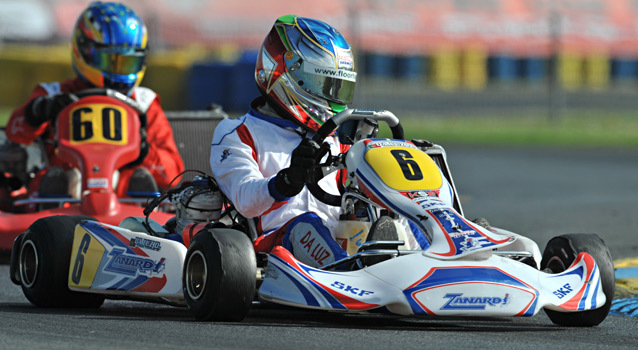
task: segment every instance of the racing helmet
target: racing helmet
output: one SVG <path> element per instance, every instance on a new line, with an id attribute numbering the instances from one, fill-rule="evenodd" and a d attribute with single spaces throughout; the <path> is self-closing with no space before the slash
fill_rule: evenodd
<path id="1" fill-rule="evenodd" d="M 72 64 L 75 71 L 82 79 L 96 87 L 110 88 L 129 95 L 135 87 L 139 85 L 144 75 L 146 65 L 147 43 L 147 30 L 141 18 L 125 5 L 111 2 L 93 2 L 80 15 L 75 25 L 72 36 Z"/>
<path id="2" fill-rule="evenodd" d="M 316 131 L 329 118 L 342 111 L 352 102 L 356 78 L 355 65 L 351 46 L 335 28 L 319 20 L 292 15 L 287 15 L 278 18 L 261 46 L 256 63 L 255 78 L 258 88 L 269 104 L 281 114 L 308 129 Z"/>

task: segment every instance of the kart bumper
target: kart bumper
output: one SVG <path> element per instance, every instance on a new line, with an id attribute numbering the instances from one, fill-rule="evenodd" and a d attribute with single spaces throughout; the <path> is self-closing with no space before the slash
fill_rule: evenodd
<path id="1" fill-rule="evenodd" d="M 581 253 L 572 265 L 564 272 L 557 274 L 549 274 L 514 260 L 494 255 L 482 260 L 438 260 L 421 253 L 400 256 L 360 270 L 352 271 L 328 271 L 314 268 L 297 261 L 290 252 L 278 246 L 270 255 L 265 278 L 257 293 L 261 300 L 298 307 L 350 312 L 357 312 L 385 308 L 393 313 L 405 315 L 532 316 L 543 308 L 566 312 L 581 311 L 600 307 L 607 301 L 601 286 L 599 270 L 593 258 L 588 253 Z"/>

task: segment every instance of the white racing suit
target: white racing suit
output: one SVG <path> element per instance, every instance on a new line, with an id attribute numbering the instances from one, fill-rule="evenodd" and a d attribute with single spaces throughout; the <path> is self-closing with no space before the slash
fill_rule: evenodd
<path id="1" fill-rule="evenodd" d="M 213 175 L 223 192 L 235 206 L 239 213 L 248 218 L 257 218 L 257 231 L 264 234 L 255 243 L 256 250 L 269 252 L 273 245 L 285 245 L 300 261 L 316 266 L 326 264 L 346 256 L 345 252 L 332 238 L 330 234 L 338 219 L 340 208 L 324 204 L 314 197 L 305 186 L 297 196 L 287 198 L 278 193 L 274 187 L 274 177 L 281 170 L 289 166 L 292 152 L 301 142 L 303 135 L 302 129 L 292 121 L 262 114 L 252 107 L 248 113 L 236 119 L 225 119 L 216 127 L 212 143 L 210 163 Z M 315 229 L 305 230 L 302 237 L 287 235 L 285 243 L 282 237 L 268 236 L 276 230 L 302 214 L 310 220 L 296 220 L 295 224 L 299 223 L 308 224 Z M 320 180 L 319 185 L 329 193 L 338 194 L 337 171 Z M 325 140 L 330 144 L 333 156 L 342 152 L 342 147 L 335 137 L 329 137 Z M 288 229 L 299 225 L 287 225 Z M 309 232 L 311 237 L 303 237 Z"/>
<path id="2" fill-rule="evenodd" d="M 295 197 L 284 197 L 274 188 L 274 178 L 279 171 L 289 167 L 293 150 L 298 146 L 304 136 L 302 129 L 292 121 L 263 114 L 252 107 L 248 113 L 238 118 L 222 120 L 215 130 L 212 143 L 210 162 L 213 175 L 223 192 L 235 206 L 239 213 L 248 218 L 257 218 L 257 230 L 261 235 L 254 243 L 256 251 L 269 252 L 275 245 L 282 245 L 293 253 L 298 260 L 312 266 L 323 266 L 348 255 L 334 239 L 334 231 L 341 208 L 324 204 L 314 197 L 305 186 Z M 335 172 L 319 180 L 319 185 L 328 193 L 339 194 L 338 186 L 344 173 Z M 330 144 L 331 154 L 335 155 L 347 150 L 347 146 L 340 145 L 336 137 L 330 136 L 325 140 Z M 423 234 L 417 228 L 418 234 L 414 244 L 423 249 L 429 245 Z"/>

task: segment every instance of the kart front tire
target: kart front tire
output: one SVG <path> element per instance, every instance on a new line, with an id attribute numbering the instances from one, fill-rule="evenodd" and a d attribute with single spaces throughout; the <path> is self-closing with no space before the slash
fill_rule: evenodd
<path id="1" fill-rule="evenodd" d="M 23 235 L 18 254 L 18 266 L 19 280 L 24 294 L 31 303 L 39 307 L 64 307 L 87 308 L 99 308 L 105 300 L 103 296 L 95 294 L 74 292 L 68 288 L 68 277 L 75 225 L 84 220 L 96 220 L 87 216 L 50 216 L 35 221 Z"/>
<path id="2" fill-rule="evenodd" d="M 574 312 L 561 312 L 553 310 L 544 309 L 551 321 L 557 325 L 573 327 L 589 327 L 598 325 L 605 319 L 608 314 L 612 304 L 615 288 L 615 275 L 612 257 L 603 240 L 597 234 L 568 234 L 555 237 L 549 241 L 543 253 L 541 264 L 541 270 L 549 270 L 553 273 L 558 273 L 567 269 L 581 252 L 587 252 L 593 257 L 599 268 L 603 291 L 606 297 L 606 302 L 602 307 L 590 310 Z"/>
<path id="3" fill-rule="evenodd" d="M 183 293 L 188 306 L 196 319 L 200 321 L 232 321 L 237 322 L 243 320 L 249 312 L 255 295 L 256 285 L 256 258 L 252 243 L 245 234 L 237 230 L 220 228 L 209 228 L 201 231 L 195 236 L 188 249 L 185 260 L 183 274 Z"/>

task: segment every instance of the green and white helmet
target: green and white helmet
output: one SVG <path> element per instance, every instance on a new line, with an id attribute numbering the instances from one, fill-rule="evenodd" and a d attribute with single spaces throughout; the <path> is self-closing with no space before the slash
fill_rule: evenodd
<path id="1" fill-rule="evenodd" d="M 345 109 L 348 104 L 352 103 L 356 79 L 355 64 L 351 46 L 335 28 L 319 20 L 292 15 L 287 15 L 278 18 L 261 46 L 256 64 L 255 77 L 258 88 L 272 106 L 286 117 L 315 132 L 326 120 Z"/>

